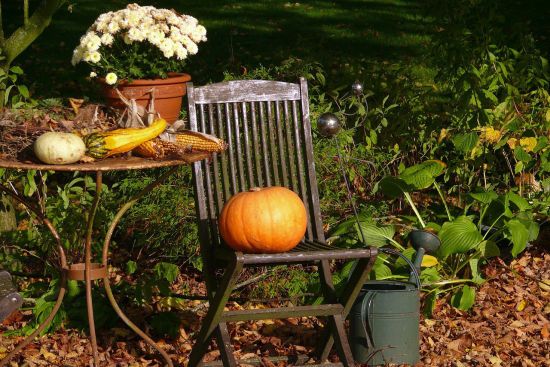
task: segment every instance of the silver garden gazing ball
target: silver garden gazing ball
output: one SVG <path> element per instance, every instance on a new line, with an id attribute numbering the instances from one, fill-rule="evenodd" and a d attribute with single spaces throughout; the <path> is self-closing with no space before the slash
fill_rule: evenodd
<path id="1" fill-rule="evenodd" d="M 363 92 L 363 84 L 357 80 L 351 85 L 351 89 L 354 94 L 358 96 L 362 94 Z"/>
<path id="2" fill-rule="evenodd" d="M 325 112 L 318 118 L 317 127 L 320 134 L 325 137 L 331 137 L 337 134 L 341 127 L 338 117 L 334 114 L 329 112 Z"/>

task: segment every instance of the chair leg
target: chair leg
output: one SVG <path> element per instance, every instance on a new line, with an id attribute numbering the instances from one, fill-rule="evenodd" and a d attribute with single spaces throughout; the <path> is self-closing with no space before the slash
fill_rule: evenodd
<path id="1" fill-rule="evenodd" d="M 228 300 L 237 278 L 243 267 L 243 259 L 237 254 L 232 263 L 227 268 L 222 280 L 219 285 L 219 288 L 216 292 L 214 298 L 210 304 L 209 309 L 197 338 L 193 349 L 189 358 L 189 367 L 197 367 L 201 365 L 202 358 L 207 350 L 209 341 L 212 336 L 213 331 L 218 327 L 225 305 Z"/>
<path id="2" fill-rule="evenodd" d="M 348 285 L 345 289 L 341 298 L 341 302 L 344 307 L 344 310 L 342 314 L 342 318 L 346 318 L 360 292 L 363 285 L 368 279 L 369 273 L 376 259 L 376 252 L 369 258 L 363 258 L 359 260 L 355 268 L 351 274 L 348 283 Z M 320 362 L 325 361 L 328 357 L 334 343 L 334 339 L 332 333 L 325 333 L 325 342 L 320 344 L 324 346 L 320 353 Z"/>
<path id="3" fill-rule="evenodd" d="M 231 344 L 229 333 L 225 322 L 220 322 L 215 330 L 218 347 L 220 351 L 220 355 L 224 366 L 236 367 L 237 363 L 233 353 L 234 352 L 233 348 Z"/>
<path id="4" fill-rule="evenodd" d="M 334 338 L 339 358 L 344 367 L 351 367 L 355 365 L 352 353 L 344 326 L 343 320 L 341 315 L 333 315 L 328 318 L 329 324 L 330 329 L 332 330 L 332 334 Z"/>

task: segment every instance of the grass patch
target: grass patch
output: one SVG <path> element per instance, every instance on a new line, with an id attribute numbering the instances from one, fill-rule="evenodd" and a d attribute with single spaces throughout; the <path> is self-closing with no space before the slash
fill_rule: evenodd
<path id="1" fill-rule="evenodd" d="M 424 65 L 422 55 L 430 35 L 430 21 L 422 15 L 420 1 L 402 0 L 380 0 L 310 1 L 302 3 L 293 3 L 281 0 L 257 1 L 204 0 L 200 1 L 152 1 L 148 3 L 158 7 L 173 8 L 180 12 L 193 15 L 207 27 L 209 41 L 200 46 L 200 52 L 189 60 L 188 69 L 198 84 L 221 80 L 224 71 L 241 72 L 246 68 L 275 65 L 290 57 L 319 62 L 331 75 L 331 82 L 335 84 L 354 79 L 361 73 L 368 79 L 368 64 L 375 61 L 384 61 L 414 65 L 420 75 L 429 75 Z M 35 98 L 59 96 L 94 96 L 94 89 L 85 78 L 88 70 L 84 67 L 73 68 L 70 62 L 72 52 L 80 37 L 100 13 L 124 7 L 128 2 L 118 0 L 103 2 L 92 0 L 81 0 L 59 11 L 51 25 L 37 41 L 15 62 L 22 65 L 27 75 L 27 84 L 31 85 Z M 18 10 L 13 8 L 9 10 L 14 13 Z"/>

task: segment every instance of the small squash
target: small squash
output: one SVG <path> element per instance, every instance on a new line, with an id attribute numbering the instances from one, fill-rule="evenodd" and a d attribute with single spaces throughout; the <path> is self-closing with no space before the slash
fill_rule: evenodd
<path id="1" fill-rule="evenodd" d="M 77 162 L 85 155 L 86 147 L 81 137 L 73 133 L 55 132 L 47 132 L 38 137 L 34 144 L 34 151 L 37 158 L 41 161 L 48 164 L 69 164 Z"/>
<path id="2" fill-rule="evenodd" d="M 92 133 L 84 137 L 84 141 L 86 145 L 88 155 L 99 159 L 108 157 L 115 154 L 119 154 L 128 152 L 145 142 L 155 138 L 163 132 L 167 126 L 167 122 L 163 119 L 156 119 L 150 126 L 143 128 L 134 128 L 118 129 L 110 131 Z"/>
<path id="3" fill-rule="evenodd" d="M 253 188 L 249 191 L 236 194 L 225 204 L 219 218 L 219 230 L 222 238 L 228 246 L 237 251 L 248 253 L 275 253 L 288 251 L 296 246 L 305 235 L 307 223 L 307 215 L 305 207 L 299 196 L 287 188 L 275 186 L 266 188 Z"/>

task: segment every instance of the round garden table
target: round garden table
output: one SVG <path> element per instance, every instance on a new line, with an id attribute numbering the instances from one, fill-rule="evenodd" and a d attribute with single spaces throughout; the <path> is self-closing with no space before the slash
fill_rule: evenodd
<path id="1" fill-rule="evenodd" d="M 109 249 L 112 235 L 118 223 L 124 214 L 128 210 L 143 196 L 148 193 L 178 170 L 179 166 L 189 164 L 209 157 L 210 153 L 192 152 L 177 160 L 151 160 L 135 157 L 109 158 L 89 163 L 82 163 L 66 165 L 51 165 L 27 161 L 12 161 L 0 159 L 0 168 L 24 170 L 75 171 L 95 174 L 96 189 L 93 202 L 88 217 L 85 242 L 84 255 L 85 262 L 69 264 L 58 232 L 42 211 L 13 190 L 0 184 L 0 191 L 10 196 L 31 210 L 49 230 L 56 241 L 59 260 L 59 268 L 61 275 L 61 283 L 56 302 L 49 316 L 38 327 L 34 332 L 23 340 L 19 345 L 0 361 L 0 367 L 5 365 L 40 333 L 52 320 L 60 308 L 67 289 L 67 280 L 77 280 L 85 282 L 87 311 L 94 362 L 95 367 L 99 367 L 99 361 L 93 311 L 92 292 L 92 282 L 101 279 L 108 298 L 117 315 L 139 336 L 162 355 L 168 366 L 172 367 L 173 363 L 167 353 L 161 348 L 146 334 L 141 330 L 126 316 L 117 303 L 111 290 L 108 271 Z M 125 203 L 121 207 L 109 224 L 103 245 L 101 263 L 92 263 L 92 238 L 95 215 L 100 201 L 103 172 L 121 170 L 138 170 L 170 166 L 168 170 Z"/>

